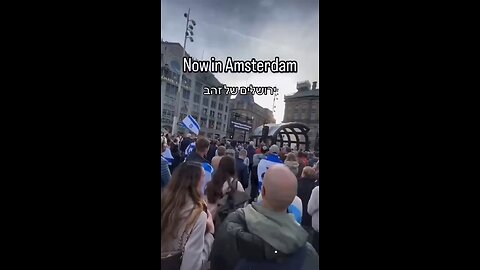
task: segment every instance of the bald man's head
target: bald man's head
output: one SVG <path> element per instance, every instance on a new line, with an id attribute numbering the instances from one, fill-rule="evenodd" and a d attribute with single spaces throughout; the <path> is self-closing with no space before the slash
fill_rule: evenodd
<path id="1" fill-rule="evenodd" d="M 296 176 L 292 173 L 288 167 L 281 165 L 277 165 L 268 169 L 264 176 L 262 190 L 262 198 L 265 207 L 271 210 L 279 212 L 286 212 L 287 208 L 293 201 L 297 193 L 297 180 Z"/>

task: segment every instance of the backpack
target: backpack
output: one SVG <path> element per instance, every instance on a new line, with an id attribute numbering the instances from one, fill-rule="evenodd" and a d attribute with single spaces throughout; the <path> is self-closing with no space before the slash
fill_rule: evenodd
<path id="1" fill-rule="evenodd" d="M 242 259 L 236 264 L 235 270 L 280 270 L 291 270 L 296 269 L 294 270 L 302 269 L 304 264 L 307 253 L 307 247 L 305 244 L 304 246 L 292 254 L 287 257 L 280 258 L 269 260 L 256 261 L 250 260 Z"/>
<path id="2" fill-rule="evenodd" d="M 250 199 L 250 196 L 245 192 L 239 191 L 237 190 L 238 184 L 238 180 L 234 179 L 231 183 L 229 181 L 229 189 L 227 193 L 223 198 L 219 200 L 216 214 L 215 219 L 215 224 L 216 230 L 226 217 L 231 213 L 240 208 L 244 208 Z M 233 186 L 235 183 L 235 188 L 233 191 Z"/>

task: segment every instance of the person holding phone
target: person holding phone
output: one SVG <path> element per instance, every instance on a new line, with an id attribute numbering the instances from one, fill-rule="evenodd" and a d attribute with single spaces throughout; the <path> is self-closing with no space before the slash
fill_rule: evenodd
<path id="1" fill-rule="evenodd" d="M 211 213 L 207 209 L 203 196 L 203 190 L 205 179 L 205 173 L 201 164 L 196 162 L 187 161 L 179 165 L 173 174 L 171 179 L 162 195 L 161 202 L 161 252 L 162 264 L 167 261 L 177 261 L 181 270 L 203 270 L 207 268 L 208 259 L 214 239 L 215 229 Z"/>

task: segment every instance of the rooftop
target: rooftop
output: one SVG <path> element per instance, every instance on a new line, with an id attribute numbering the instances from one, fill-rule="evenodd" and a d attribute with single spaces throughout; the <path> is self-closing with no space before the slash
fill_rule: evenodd
<path id="1" fill-rule="evenodd" d="M 319 88 L 318 88 L 314 90 L 298 91 L 296 93 L 288 95 L 284 95 L 285 99 L 293 98 L 310 97 L 319 97 Z"/>

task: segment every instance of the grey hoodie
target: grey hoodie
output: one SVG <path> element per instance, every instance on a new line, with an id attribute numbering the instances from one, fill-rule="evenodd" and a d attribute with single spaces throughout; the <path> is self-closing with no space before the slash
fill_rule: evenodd
<path id="1" fill-rule="evenodd" d="M 258 204 L 253 206 L 250 204 L 245 209 L 245 218 L 248 230 L 251 233 L 258 236 L 273 247 L 285 254 L 290 254 L 304 246 L 308 238 L 308 234 L 295 220 L 293 216 L 286 213 L 280 213 L 271 211 Z"/>
<path id="2" fill-rule="evenodd" d="M 319 258 L 314 248 L 307 242 L 308 234 L 294 219 L 289 213 L 279 213 L 271 211 L 258 204 L 254 204 L 238 210 L 232 213 L 226 218 L 215 236 L 215 241 L 212 248 L 211 261 L 212 270 L 233 270 L 237 264 L 241 259 L 254 260 L 269 260 L 287 256 L 306 246 L 307 250 L 305 261 L 302 267 L 294 270 L 308 270 L 319 269 Z"/>

